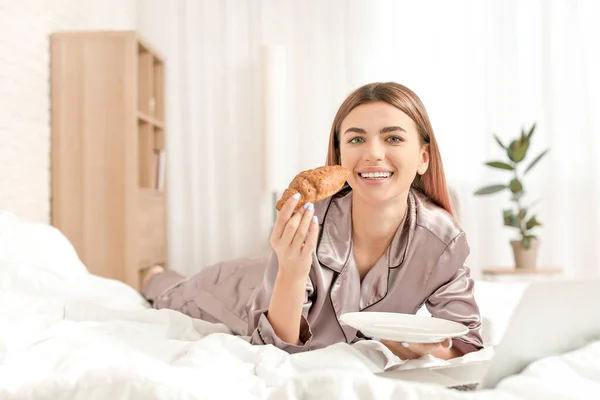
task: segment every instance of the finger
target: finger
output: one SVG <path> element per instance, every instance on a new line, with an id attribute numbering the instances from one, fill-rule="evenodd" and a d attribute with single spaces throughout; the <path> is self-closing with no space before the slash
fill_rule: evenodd
<path id="1" fill-rule="evenodd" d="M 420 357 L 424 353 L 423 349 L 420 344 L 411 343 L 407 342 L 400 342 L 400 344 L 406 353 L 407 351 L 411 356 L 411 358 L 416 358 Z"/>
<path id="2" fill-rule="evenodd" d="M 302 245 L 305 241 L 307 234 L 314 212 L 314 204 L 309 202 L 305 204 L 304 208 L 304 212 L 298 228 L 293 239 L 292 246 L 300 250 Z"/>
<path id="3" fill-rule="evenodd" d="M 406 343 L 406 346 L 411 348 L 416 351 L 425 352 L 430 352 L 441 346 L 441 347 L 450 348 L 451 346 L 451 339 L 446 339 L 440 342 L 428 343 L 410 343 L 402 342 L 403 344 Z"/>
<path id="4" fill-rule="evenodd" d="M 304 254 L 308 252 L 312 253 L 316 247 L 317 242 L 318 238 L 319 226 L 318 217 L 313 214 L 310 225 L 308 229 L 308 234 L 304 245 L 301 250 L 301 253 Z"/>
<path id="5" fill-rule="evenodd" d="M 446 339 L 442 342 L 430 343 L 408 343 L 404 342 L 400 343 L 405 347 L 408 348 L 412 351 L 417 353 L 421 355 L 430 354 L 438 348 L 443 347 L 448 349 L 452 347 L 452 343 L 451 339 Z"/>
<path id="6" fill-rule="evenodd" d="M 280 239 L 282 236 L 287 223 L 290 219 L 295 208 L 300 198 L 300 194 L 298 192 L 288 199 L 281 209 L 277 214 L 277 218 L 273 229 L 272 236 L 276 239 Z"/>
<path id="7" fill-rule="evenodd" d="M 413 354 L 417 358 L 424 355 L 430 354 L 435 348 L 439 346 L 439 343 L 416 343 L 400 342 L 401 346 Z"/>
<path id="8" fill-rule="evenodd" d="M 420 358 L 420 354 L 412 350 L 409 343 L 383 340 L 380 342 L 390 349 L 395 355 L 404 360 Z M 407 343 L 409 347 L 405 347 Z"/>
<path id="9" fill-rule="evenodd" d="M 288 220 L 286 224 L 282 235 L 281 236 L 280 242 L 283 246 L 287 246 L 291 245 L 295 235 L 298 229 L 303 213 L 301 212 L 297 212 Z"/>

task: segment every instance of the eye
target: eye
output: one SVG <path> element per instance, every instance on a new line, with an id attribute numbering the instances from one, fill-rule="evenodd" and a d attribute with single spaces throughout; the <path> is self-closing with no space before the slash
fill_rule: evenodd
<path id="1" fill-rule="evenodd" d="M 363 141 L 365 140 L 361 137 L 354 137 L 347 143 L 357 144 L 365 142 Z"/>
<path id="2" fill-rule="evenodd" d="M 404 141 L 404 139 L 402 137 L 398 136 L 391 136 L 386 139 L 386 140 L 392 143 L 399 143 Z"/>

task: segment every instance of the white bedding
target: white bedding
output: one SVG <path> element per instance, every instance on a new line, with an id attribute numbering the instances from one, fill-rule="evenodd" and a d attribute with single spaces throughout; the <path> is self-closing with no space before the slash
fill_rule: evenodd
<path id="1" fill-rule="evenodd" d="M 151 310 L 135 291 L 123 284 L 88 274 L 67 240 L 51 227 L 20 222 L 11 213 L 0 214 L 0 399 L 245 399 L 472 398 L 476 393 L 459 392 L 428 385 L 386 380 L 371 373 L 382 370 L 383 364 L 378 343 L 371 342 L 353 346 L 338 344 L 325 349 L 291 356 L 271 346 L 252 346 L 240 338 L 229 335 L 226 327 L 199 321 L 169 310 Z M 541 360 L 519 375 L 507 379 L 494 391 L 477 392 L 477 396 L 488 399 L 539 398 L 549 399 L 588 398 L 579 394 L 600 393 L 600 341 L 568 354 Z M 444 361 L 430 358 L 403 364 L 407 368 Z M 488 349 L 456 361 L 489 357 L 492 352 Z"/>

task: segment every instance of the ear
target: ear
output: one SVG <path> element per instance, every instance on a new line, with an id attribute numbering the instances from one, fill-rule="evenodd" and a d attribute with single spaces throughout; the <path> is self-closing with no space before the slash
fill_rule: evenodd
<path id="1" fill-rule="evenodd" d="M 420 161 L 419 165 L 417 169 L 417 173 L 422 176 L 427 170 L 429 166 L 430 154 L 429 149 L 429 145 L 427 145 L 422 147 L 420 157 Z"/>

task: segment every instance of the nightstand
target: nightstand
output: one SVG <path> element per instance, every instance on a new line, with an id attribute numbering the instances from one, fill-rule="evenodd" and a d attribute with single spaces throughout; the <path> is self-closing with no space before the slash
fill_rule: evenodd
<path id="1" fill-rule="evenodd" d="M 555 280 L 560 279 L 563 275 L 563 271 L 561 268 L 549 267 L 534 269 L 520 269 L 509 267 L 489 267 L 482 270 L 483 280 L 491 282 L 535 282 L 549 280 Z"/>

